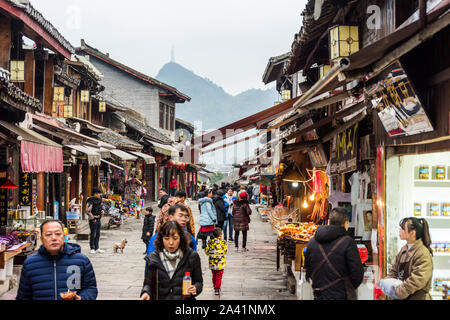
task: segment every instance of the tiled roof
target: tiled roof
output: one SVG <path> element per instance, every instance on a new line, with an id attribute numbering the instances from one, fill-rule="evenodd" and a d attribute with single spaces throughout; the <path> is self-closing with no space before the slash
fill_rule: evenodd
<path id="1" fill-rule="evenodd" d="M 151 139 L 155 139 L 155 140 L 164 144 L 171 144 L 172 141 L 170 139 L 160 132 L 152 127 L 145 124 L 135 119 L 123 112 L 115 112 L 115 113 L 119 118 L 126 125 L 130 127 Z"/>
<path id="2" fill-rule="evenodd" d="M 341 1 L 333 0 L 324 0 L 323 3 L 320 16 L 317 20 L 314 17 L 314 8 L 316 1 L 314 0 L 308 0 L 304 10 L 301 15 L 303 16 L 303 24 L 299 32 L 294 36 L 294 40 L 291 47 L 291 57 L 284 67 L 284 74 L 292 74 L 304 68 L 308 56 L 311 52 L 319 39 L 327 30 L 331 26 L 333 21 L 337 16 L 339 9 L 339 5 Z"/>
<path id="3" fill-rule="evenodd" d="M 104 131 L 97 136 L 99 140 L 106 142 L 120 148 L 130 148 L 135 149 L 142 150 L 143 146 L 135 141 L 110 129 L 106 128 Z"/>
<path id="4" fill-rule="evenodd" d="M 174 95 L 179 99 L 178 102 L 190 101 L 192 99 L 188 96 L 180 92 L 175 88 L 160 81 L 131 68 L 117 61 L 112 59 L 107 55 L 92 47 L 88 45 L 82 39 L 81 47 L 77 48 L 77 52 L 83 51 L 116 67 L 140 79 L 158 87 L 167 91 Z"/>
<path id="5" fill-rule="evenodd" d="M 74 53 L 74 48 L 69 41 L 64 38 L 60 33 L 49 21 L 44 18 L 42 14 L 38 11 L 27 1 L 9 0 L 5 0 L 20 9 L 39 24 L 44 29 L 56 40 L 66 49 L 71 53 Z"/>

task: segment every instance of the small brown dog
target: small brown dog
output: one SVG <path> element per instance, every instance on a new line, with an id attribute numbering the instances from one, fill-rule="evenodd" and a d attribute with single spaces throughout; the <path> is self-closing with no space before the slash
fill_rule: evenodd
<path id="1" fill-rule="evenodd" d="M 123 249 L 124 249 L 127 242 L 126 238 L 125 240 L 124 238 L 121 242 L 122 243 L 117 243 L 113 245 L 113 252 L 116 253 L 117 253 L 120 248 L 121 252 L 122 253 L 123 253 Z"/>

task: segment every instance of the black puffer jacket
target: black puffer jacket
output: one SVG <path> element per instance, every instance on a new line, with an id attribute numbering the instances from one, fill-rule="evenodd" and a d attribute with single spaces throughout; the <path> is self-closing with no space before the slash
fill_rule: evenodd
<path id="1" fill-rule="evenodd" d="M 314 238 L 310 240 L 307 246 L 305 257 L 306 276 L 309 280 L 314 270 L 324 259 L 319 248 L 318 243 L 322 245 L 326 255 L 342 237 L 348 235 L 344 227 L 331 225 L 319 226 L 315 234 Z M 362 282 L 364 272 L 356 244 L 351 237 L 347 237 L 335 250 L 329 258 L 330 262 L 339 273 L 344 276 L 349 276 L 355 291 Z M 315 291 L 314 296 L 316 300 L 346 300 L 347 296 L 344 282 L 342 281 L 321 292 Z M 339 278 L 325 262 L 316 273 L 312 282 L 312 287 L 315 289 L 323 287 Z"/>
<path id="2" fill-rule="evenodd" d="M 152 214 L 148 214 L 150 215 L 145 215 L 144 220 L 141 239 L 145 240 L 149 240 L 152 236 L 154 231 L 155 221 L 155 216 Z M 146 234 L 147 232 L 151 234 L 147 238 Z"/>
<path id="3" fill-rule="evenodd" d="M 192 279 L 192 283 L 196 288 L 197 292 L 196 297 L 202 292 L 203 286 L 203 281 L 202 274 L 200 256 L 189 247 L 184 254 L 176 269 L 171 280 L 159 256 L 159 252 L 154 251 L 149 255 L 145 257 L 147 264 L 145 275 L 144 285 L 140 295 L 147 292 L 152 300 L 156 300 L 156 272 L 158 272 L 158 300 L 195 300 L 195 297 L 185 298 L 182 295 L 182 283 L 185 272 L 189 272 Z"/>
<path id="4" fill-rule="evenodd" d="M 218 224 L 222 224 L 226 219 L 226 215 L 227 209 L 226 209 L 224 200 L 220 194 L 218 191 L 218 194 L 213 196 L 212 200 L 216 209 L 217 218 L 217 222 Z"/>

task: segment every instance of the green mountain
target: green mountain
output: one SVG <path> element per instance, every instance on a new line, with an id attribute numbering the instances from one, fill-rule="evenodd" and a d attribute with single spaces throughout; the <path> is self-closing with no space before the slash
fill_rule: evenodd
<path id="1" fill-rule="evenodd" d="M 203 121 L 203 130 L 221 127 L 271 107 L 278 98 L 278 94 L 274 88 L 265 90 L 255 89 L 251 89 L 234 96 L 229 94 L 221 87 L 217 85 L 210 80 L 199 76 L 193 72 L 174 62 L 171 62 L 163 66 L 155 78 L 174 87 L 191 97 L 191 102 L 187 102 L 183 104 L 177 104 L 176 113 L 176 117 L 192 123 L 199 120 Z"/>

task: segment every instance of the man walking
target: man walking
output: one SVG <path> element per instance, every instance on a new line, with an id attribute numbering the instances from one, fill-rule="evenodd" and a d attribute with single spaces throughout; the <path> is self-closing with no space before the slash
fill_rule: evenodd
<path id="1" fill-rule="evenodd" d="M 175 193 L 175 197 L 177 197 L 178 201 L 177 203 L 179 203 L 185 206 L 188 210 L 190 218 L 189 219 L 186 226 L 188 231 L 191 235 L 195 236 L 195 225 L 193 216 L 191 208 L 187 205 L 186 200 L 186 192 L 182 190 L 180 190 Z"/>
<path id="2" fill-rule="evenodd" d="M 238 198 L 233 195 L 234 192 L 232 188 L 230 187 L 227 192 L 223 197 L 227 211 L 227 216 L 224 223 L 223 228 L 223 237 L 226 242 L 227 240 L 227 229 L 229 229 L 229 241 L 232 242 L 234 241 L 233 236 L 233 221 L 232 208 L 234 200 L 238 200 L 236 199 Z"/>
<path id="3" fill-rule="evenodd" d="M 96 300 L 98 292 L 95 275 L 91 262 L 85 255 L 81 254 L 81 247 L 77 244 L 69 243 L 65 243 L 63 230 L 64 226 L 60 220 L 46 220 L 40 227 L 42 244 L 37 253 L 28 257 L 23 264 L 18 291 L 16 298 L 18 300 L 62 300 L 61 293 L 67 293 L 69 290 L 74 293 L 73 300 Z"/>
<path id="4" fill-rule="evenodd" d="M 347 234 L 349 223 L 349 217 L 347 211 L 343 208 L 338 207 L 331 210 L 328 226 L 319 226 L 314 237 L 309 242 L 306 249 L 305 256 L 306 278 L 312 280 L 312 286 L 314 290 L 314 300 L 356 300 L 356 290 L 363 280 L 364 271 L 355 241 Z"/>
<path id="5" fill-rule="evenodd" d="M 99 248 L 99 244 L 101 225 L 101 217 L 103 216 L 104 212 L 102 205 L 101 191 L 97 188 L 93 188 L 93 196 L 87 200 L 87 207 L 86 212 L 89 218 L 89 224 L 91 233 L 90 236 L 90 244 L 91 254 L 98 253 L 104 253 L 104 251 Z"/>

